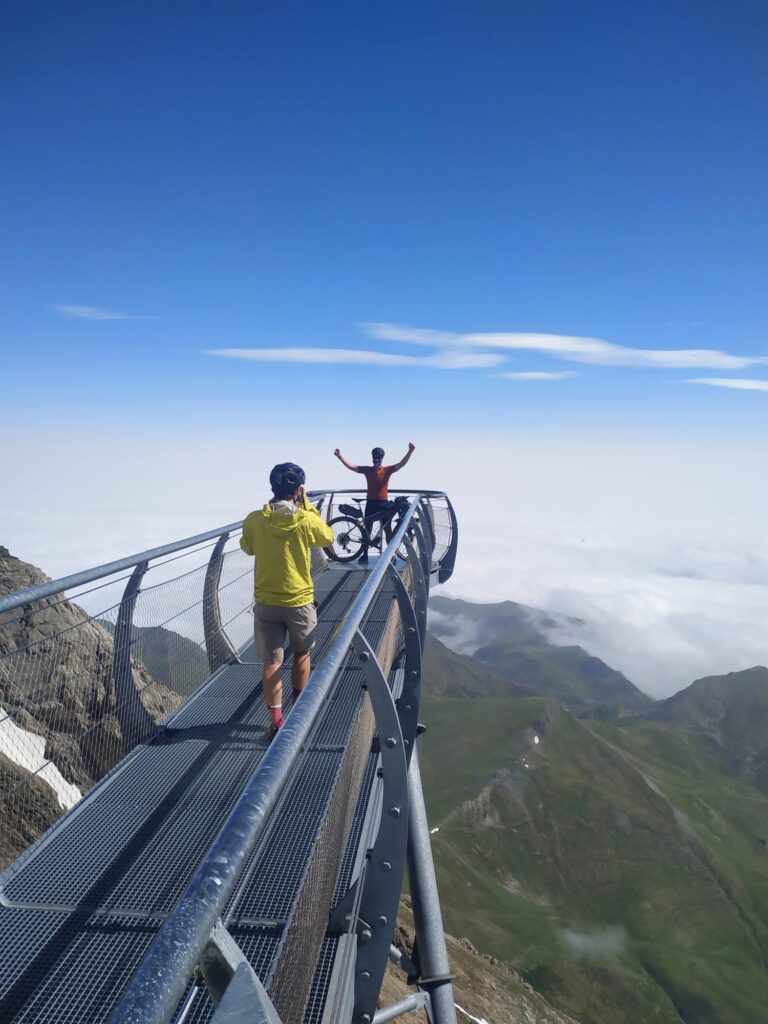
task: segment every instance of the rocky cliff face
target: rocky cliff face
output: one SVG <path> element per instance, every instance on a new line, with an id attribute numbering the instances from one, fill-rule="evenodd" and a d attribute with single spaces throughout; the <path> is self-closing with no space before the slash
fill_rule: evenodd
<path id="1" fill-rule="evenodd" d="M 454 998 L 457 1005 L 457 1024 L 579 1024 L 574 1019 L 556 1010 L 513 970 L 502 962 L 479 952 L 468 939 L 446 935 L 450 965 L 454 978 Z M 404 974 L 390 963 L 387 968 L 378 1006 L 386 1006 L 415 990 L 407 985 Z M 410 898 L 404 895 L 401 902 L 394 942 L 400 950 L 410 955 L 413 949 L 414 932 Z M 397 1018 L 405 1024 L 423 1024 L 428 1019 L 422 1009 Z"/>
<path id="2" fill-rule="evenodd" d="M 117 763 L 127 751 L 116 709 L 113 674 L 114 640 L 107 628 L 92 620 L 83 609 L 59 595 L 0 616 L 0 750 L 0 798 L 4 819 L 0 857 L 4 863 L 16 856 L 60 814 L 67 802 L 61 799 L 65 784 L 75 785 L 83 793 Z M 182 698 L 152 678 L 145 666 L 134 658 L 132 665 L 134 680 L 144 706 L 155 721 L 162 720 L 181 703 Z M 0 546 L 0 593 L 11 593 L 48 580 L 39 569 L 11 555 L 7 549 Z M 51 771 L 63 780 L 57 790 Z M 56 767 L 39 769 L 48 760 Z"/>

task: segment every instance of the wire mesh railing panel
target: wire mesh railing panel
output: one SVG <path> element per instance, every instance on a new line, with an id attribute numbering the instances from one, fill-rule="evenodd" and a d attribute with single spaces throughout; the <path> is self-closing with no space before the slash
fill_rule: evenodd
<path id="1" fill-rule="evenodd" d="M 224 553 L 218 592 L 222 625 L 235 650 L 239 651 L 253 638 L 253 617 L 252 613 L 254 560 L 238 547 Z"/>
<path id="2" fill-rule="evenodd" d="M 453 528 L 450 513 L 446 499 L 442 497 L 428 498 L 428 506 L 431 512 L 431 520 L 434 533 L 434 549 L 432 555 L 433 564 L 441 562 L 448 550 L 453 536 Z"/>
<path id="3" fill-rule="evenodd" d="M 0 865 L 6 864 L 79 798 L 127 752 L 117 713 L 113 677 L 114 648 L 113 635 L 105 625 L 89 618 L 78 606 L 68 602 L 49 600 L 25 607 L 20 617 L 9 616 L 0 626 L 0 817 L 3 823 L 0 835 Z"/>
<path id="4" fill-rule="evenodd" d="M 347 740 L 345 751 L 337 766 L 335 781 L 326 800 L 322 821 L 316 834 L 298 898 L 293 906 L 289 925 L 286 929 L 275 971 L 270 978 L 269 986 L 270 996 L 284 1024 L 301 1024 L 314 977 L 315 966 L 327 926 L 328 913 L 351 823 L 374 730 L 373 716 L 368 698 L 362 701 L 355 725 Z"/>
<path id="5" fill-rule="evenodd" d="M 208 679 L 211 669 L 209 657 L 210 629 L 204 622 L 206 580 L 215 539 L 144 566 L 79 589 L 68 595 L 59 592 L 0 615 L 0 869 L 12 861 L 69 809 L 138 744 L 150 738 Z M 223 638 L 228 624 L 239 647 L 250 637 L 253 561 L 240 552 L 238 535 L 230 537 L 221 555 L 219 584 L 214 593 Z M 0 576 L 35 586 L 46 582 L 42 574 L 1 550 Z M 108 605 L 101 602 L 117 593 L 124 596 Z"/>

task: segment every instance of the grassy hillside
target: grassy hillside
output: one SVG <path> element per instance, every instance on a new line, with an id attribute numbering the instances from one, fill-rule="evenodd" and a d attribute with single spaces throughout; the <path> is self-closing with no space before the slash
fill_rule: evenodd
<path id="1" fill-rule="evenodd" d="M 426 696 L 422 716 L 428 727 L 421 751 L 431 823 L 441 829 L 433 838 L 447 929 L 467 936 L 481 949 L 509 962 L 554 1005 L 586 1024 L 690 1021 L 699 1024 L 758 1024 L 768 1003 L 768 850 L 768 800 L 756 790 L 726 775 L 705 739 L 672 726 L 646 723 L 624 728 L 576 719 L 555 702 L 545 698 L 464 700 Z"/>
<path id="2" fill-rule="evenodd" d="M 506 601 L 489 604 L 480 604 L 439 596 L 430 597 L 430 609 L 445 617 L 436 630 L 439 636 L 460 632 L 466 636 L 467 642 L 474 640 L 474 646 L 480 646 L 500 640 L 514 641 L 521 643 L 535 643 L 546 641 L 548 633 L 564 623 L 577 628 L 583 623 L 579 619 L 549 613 L 511 601 Z"/>
<path id="3" fill-rule="evenodd" d="M 581 625 L 579 620 L 554 615 L 511 602 L 483 605 L 437 597 L 431 600 L 431 630 L 443 644 L 464 656 L 471 654 L 472 660 L 485 666 L 508 684 L 506 689 L 485 683 L 482 692 L 475 686 L 474 692 L 455 692 L 454 688 L 433 687 L 433 692 L 444 692 L 459 696 L 533 694 L 555 696 L 569 706 L 603 717 L 613 717 L 622 712 L 636 712 L 652 706 L 652 700 L 635 687 L 625 676 L 576 645 L 561 646 L 553 642 L 558 627 L 568 624 L 572 631 Z"/>
<path id="4" fill-rule="evenodd" d="M 648 720 L 680 725 L 706 738 L 728 772 L 768 793 L 768 668 L 758 666 L 747 670 L 701 679 L 659 704 L 645 716 Z"/>
<path id="5" fill-rule="evenodd" d="M 446 696 L 470 698 L 496 696 L 500 697 L 517 696 L 531 696 L 530 692 L 505 679 L 491 668 L 471 657 L 457 653 L 451 650 L 432 634 L 428 632 L 425 646 L 423 671 L 424 683 L 431 693 Z"/>
<path id="6" fill-rule="evenodd" d="M 545 644 L 521 644 L 513 642 L 499 642 L 479 649 L 473 656 L 512 684 L 539 694 L 555 696 L 570 705 L 577 706 L 614 704 L 628 710 L 650 706 L 653 701 L 640 691 L 622 674 L 577 646 L 552 646 Z"/>

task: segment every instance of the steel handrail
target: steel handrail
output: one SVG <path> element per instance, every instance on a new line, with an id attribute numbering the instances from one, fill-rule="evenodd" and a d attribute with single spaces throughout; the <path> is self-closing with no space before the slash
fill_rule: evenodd
<path id="1" fill-rule="evenodd" d="M 225 526 L 132 555 L 86 570 L 16 592 L 0 596 L 0 613 L 7 612 L 39 600 L 77 588 L 134 567 L 142 562 L 149 562 L 157 558 L 193 547 L 208 540 L 212 540 L 228 532 L 234 532 L 242 528 L 243 519 Z M 308 491 L 308 496 L 312 498 L 334 493 L 365 493 L 365 489 L 344 488 L 336 491 L 329 489 Z M 423 497 L 448 497 L 444 492 L 423 490 L 418 492 Z M 415 494 L 413 490 L 392 489 L 392 493 Z"/>
<path id="2" fill-rule="evenodd" d="M 312 674 L 308 686 L 246 786 L 195 875 L 154 941 L 140 968 L 110 1019 L 110 1024 L 167 1024 L 175 1010 L 217 921 L 220 917 L 286 780 L 323 706 L 327 695 L 350 649 L 352 641 L 377 593 L 424 492 L 412 492 L 415 496 L 389 544 L 375 564 L 338 631 L 335 639 L 322 662 Z"/>
<path id="3" fill-rule="evenodd" d="M 51 581 L 33 586 L 24 590 L 0 596 L 0 613 L 6 612 L 45 598 L 76 588 L 132 568 L 143 562 L 148 562 L 160 557 L 180 551 L 219 537 L 226 532 L 233 532 L 241 528 L 243 521 L 241 521 L 155 548 Z"/>

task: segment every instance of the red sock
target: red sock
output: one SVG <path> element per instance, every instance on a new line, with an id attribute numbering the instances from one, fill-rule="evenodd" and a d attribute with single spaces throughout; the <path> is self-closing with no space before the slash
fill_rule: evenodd
<path id="1" fill-rule="evenodd" d="M 303 691 L 302 689 L 297 689 L 295 686 L 292 691 L 292 705 L 296 705 L 296 702 L 301 695 Z"/>
<path id="2" fill-rule="evenodd" d="M 281 704 L 276 706 L 268 706 L 268 708 L 272 726 L 276 728 L 280 728 L 284 724 L 284 720 L 282 712 L 282 708 Z"/>

